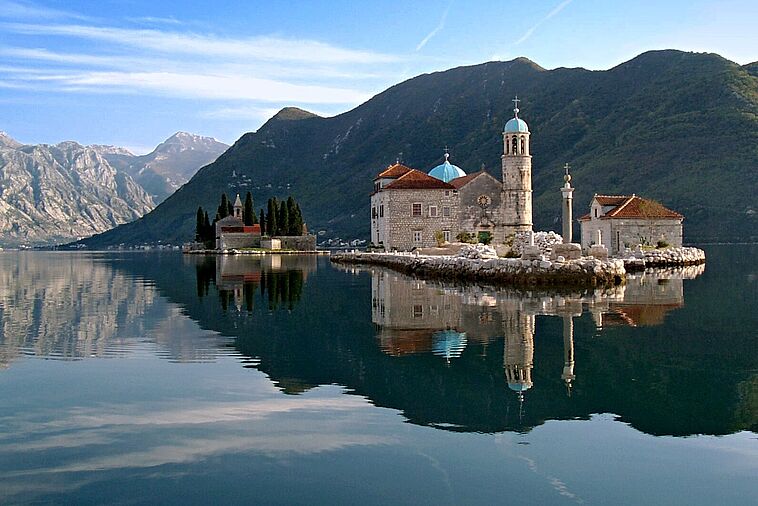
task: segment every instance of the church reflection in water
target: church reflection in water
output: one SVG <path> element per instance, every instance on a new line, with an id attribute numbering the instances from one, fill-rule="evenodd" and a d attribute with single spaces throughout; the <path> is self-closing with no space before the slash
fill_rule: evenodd
<path id="1" fill-rule="evenodd" d="M 484 350 L 502 338 L 503 372 L 508 387 L 521 402 L 534 384 L 533 375 L 537 316 L 561 317 L 564 361 L 562 370 L 556 372 L 565 384 L 569 397 L 575 380 L 574 318 L 580 317 L 585 309 L 591 314 L 597 331 L 613 326 L 648 326 L 662 324 L 667 313 L 684 305 L 683 279 L 691 279 L 702 273 L 704 267 L 700 265 L 678 269 L 650 271 L 631 275 L 626 285 L 583 292 L 565 293 L 529 292 L 473 286 L 457 286 L 411 278 L 383 269 L 369 269 L 372 277 L 372 320 L 375 325 L 380 348 L 385 354 L 396 357 L 412 354 L 430 353 L 441 356 L 449 364 L 462 355 L 470 341 L 482 344 Z"/>

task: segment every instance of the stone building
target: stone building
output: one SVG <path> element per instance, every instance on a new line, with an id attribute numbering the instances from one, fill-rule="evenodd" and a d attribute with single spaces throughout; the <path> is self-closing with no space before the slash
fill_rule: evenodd
<path id="1" fill-rule="evenodd" d="M 503 243 L 515 232 L 532 230 L 532 200 L 530 135 L 527 123 L 518 117 L 519 109 L 514 107 L 514 117 L 507 122 L 503 130 L 503 150 L 500 181 L 483 171 L 467 175 L 465 171 L 449 162 L 449 153 L 445 153 L 443 163 L 435 167 L 427 174 L 398 163 L 391 165 L 374 178 L 374 191 L 371 196 L 371 243 L 386 250 L 408 250 L 418 247 L 436 246 L 435 234 L 439 233 L 447 241 L 455 240 L 460 233 L 465 232 L 485 242 Z M 513 101 L 518 106 L 518 98 Z"/>
<path id="2" fill-rule="evenodd" d="M 683 216 L 654 201 L 648 200 L 635 195 L 622 196 L 595 195 L 592 200 L 589 213 L 580 218 L 581 230 L 581 245 L 585 250 L 594 244 L 603 244 L 611 254 L 617 254 L 627 248 L 633 248 L 639 245 L 648 245 L 655 246 L 662 242 L 674 247 L 682 247 L 682 228 Z"/>
<path id="3" fill-rule="evenodd" d="M 231 249 L 260 247 L 261 243 L 261 230 L 258 224 L 246 226 L 243 220 L 243 206 L 239 194 L 237 194 L 233 208 L 233 214 L 226 217 L 216 222 L 215 225 L 216 249 Z"/>

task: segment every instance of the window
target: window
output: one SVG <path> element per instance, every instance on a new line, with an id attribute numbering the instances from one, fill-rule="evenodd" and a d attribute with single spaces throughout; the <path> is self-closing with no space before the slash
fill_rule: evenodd
<path id="1" fill-rule="evenodd" d="M 451 215 L 451 208 L 448 206 L 443 206 L 442 211 L 443 218 L 444 217 L 450 217 Z"/>
<path id="2" fill-rule="evenodd" d="M 412 206 L 412 216 L 422 216 L 422 204 L 420 203 L 413 203 Z"/>
<path id="3" fill-rule="evenodd" d="M 423 306 L 421 305 L 414 305 L 413 308 L 413 318 L 422 318 L 423 316 Z"/>
<path id="4" fill-rule="evenodd" d="M 377 211 L 376 207 L 372 207 L 372 212 L 371 210 L 372 218 L 375 219 L 377 218 Z"/>
<path id="5" fill-rule="evenodd" d="M 451 238 L 451 231 L 449 230 L 443 230 L 443 240 L 447 242 L 450 242 Z"/>
<path id="6" fill-rule="evenodd" d="M 525 140 L 523 136 L 521 138 L 521 154 L 525 154 L 526 153 L 525 148 Z"/>
<path id="7" fill-rule="evenodd" d="M 429 217 L 438 217 L 438 207 L 436 206 L 429 206 Z"/>
<path id="8" fill-rule="evenodd" d="M 377 192 L 381 189 L 381 184 L 380 182 L 376 182 L 374 186 L 374 191 Z"/>
<path id="9" fill-rule="evenodd" d="M 384 207 L 382 203 L 379 208 L 379 217 L 384 217 Z"/>
<path id="10" fill-rule="evenodd" d="M 444 193 L 445 197 L 449 197 L 450 196 L 450 192 L 449 190 L 445 190 Z"/>
<path id="11" fill-rule="evenodd" d="M 598 216 L 598 210 L 597 208 L 598 207 L 594 208 L 594 217 L 597 218 Z"/>
<path id="12" fill-rule="evenodd" d="M 421 244 L 422 240 L 422 234 L 420 230 L 417 230 L 413 231 L 413 242 L 416 244 Z"/>
<path id="13" fill-rule="evenodd" d="M 512 139 L 512 154 L 516 154 L 518 141 L 516 136 L 513 136 Z"/>

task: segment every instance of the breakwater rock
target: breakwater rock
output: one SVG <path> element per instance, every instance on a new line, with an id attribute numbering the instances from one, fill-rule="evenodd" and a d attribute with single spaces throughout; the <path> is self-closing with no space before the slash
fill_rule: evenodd
<path id="1" fill-rule="evenodd" d="M 698 265 L 704 263 L 706 257 L 704 251 L 698 248 L 692 247 L 673 248 L 659 249 L 647 251 L 636 251 L 622 258 L 627 269 L 632 270 L 639 270 L 654 267 L 677 266 Z"/>
<path id="2" fill-rule="evenodd" d="M 564 260 L 560 257 L 555 261 L 543 259 L 531 260 L 508 258 L 473 259 L 460 256 L 425 256 L 408 253 L 384 253 L 340 252 L 331 255 L 331 262 L 378 265 L 423 278 L 476 281 L 501 285 L 520 286 L 542 286 L 549 287 L 582 286 L 586 287 L 619 285 L 627 279 L 623 261 L 619 259 L 600 260 L 589 257 L 585 257 L 575 260 Z"/>

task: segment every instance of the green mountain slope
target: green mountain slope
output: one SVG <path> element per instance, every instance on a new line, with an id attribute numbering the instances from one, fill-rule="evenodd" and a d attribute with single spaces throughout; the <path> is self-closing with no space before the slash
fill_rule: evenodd
<path id="1" fill-rule="evenodd" d="M 547 71 L 523 57 L 509 62 L 493 62 L 422 75 L 392 87 L 349 112 L 327 119 L 293 108 L 284 109 L 254 133 L 245 134 L 215 162 L 201 169 L 190 181 L 144 218 L 85 241 L 91 247 L 162 241 L 175 243 L 192 238 L 197 206 L 215 209 L 218 194 L 252 191 L 258 205 L 271 196 L 293 195 L 301 202 L 310 229 L 344 237 L 369 237 L 369 195 L 374 174 L 400 156 L 407 165 L 428 171 L 441 161 L 444 145 L 451 147 L 451 160 L 469 173 L 484 166 L 499 177 L 503 125 L 512 115 L 512 96 L 523 98 L 520 108 L 532 131 L 534 218 L 536 229 L 558 229 L 563 163 L 572 163 L 575 186 L 575 214 L 583 215 L 593 193 L 635 193 L 656 199 L 685 215 L 685 240 L 758 240 L 758 82 L 752 65 L 742 67 L 715 54 L 695 54 L 670 50 L 649 52 L 607 71 L 561 68 Z"/>

